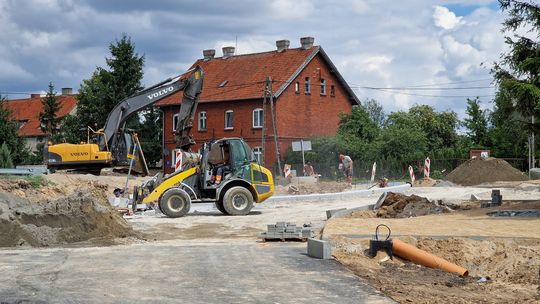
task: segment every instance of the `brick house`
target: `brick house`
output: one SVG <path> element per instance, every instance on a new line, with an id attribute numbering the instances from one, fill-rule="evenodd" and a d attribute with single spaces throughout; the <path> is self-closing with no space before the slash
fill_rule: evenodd
<path id="1" fill-rule="evenodd" d="M 41 102 L 42 97 L 38 94 L 31 94 L 30 98 L 22 99 L 10 99 L 5 103 L 6 107 L 11 113 L 11 119 L 18 122 L 19 128 L 16 135 L 24 138 L 27 146 L 33 151 L 37 151 L 37 145 L 41 143 L 45 143 L 45 133 L 41 130 L 39 116 L 43 110 L 43 106 Z M 62 95 L 56 96 L 61 106 L 57 114 L 59 118 L 64 117 L 70 114 L 75 114 L 77 103 L 76 95 L 72 95 L 72 90 L 69 88 L 62 88 Z"/>
<path id="2" fill-rule="evenodd" d="M 313 37 L 303 37 L 299 48 L 289 48 L 289 40 L 276 41 L 276 50 L 261 53 L 234 55 L 234 47 L 223 47 L 223 57 L 214 57 L 216 50 L 203 50 L 204 58 L 196 61 L 192 66 L 201 66 L 204 72 L 204 84 L 194 122 L 192 133 L 198 144 L 214 138 L 233 137 L 242 137 L 251 146 L 260 161 L 262 153 L 262 127 L 264 118 L 267 132 L 264 155 L 264 166 L 271 167 L 276 161 L 276 153 L 269 105 L 263 115 L 263 93 L 267 76 L 272 79 L 276 123 L 280 153 L 282 157 L 293 141 L 324 135 L 335 135 L 341 113 L 351 113 L 353 105 L 358 105 L 359 101 L 321 46 L 313 46 Z M 181 92 L 163 99 L 155 105 L 164 112 L 163 127 L 164 133 L 163 137 L 164 172 L 169 173 L 173 171 L 174 164 L 172 152 L 175 148 L 173 132 L 181 98 Z"/>

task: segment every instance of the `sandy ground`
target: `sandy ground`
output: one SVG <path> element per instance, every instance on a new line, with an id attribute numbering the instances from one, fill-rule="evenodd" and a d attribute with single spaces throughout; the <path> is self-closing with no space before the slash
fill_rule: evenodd
<path id="1" fill-rule="evenodd" d="M 120 242 L 128 247 L 142 245 L 151 247 L 172 242 L 200 242 L 209 246 L 217 242 L 258 242 L 260 232 L 266 231 L 266 225 L 282 221 L 294 223 L 298 225 L 309 224 L 319 232 L 325 226 L 324 235 L 333 241 L 333 254 L 340 262 L 373 286 L 399 302 L 417 302 L 432 303 L 444 298 L 448 303 L 491 302 L 507 302 L 512 297 L 523 303 L 537 301 L 537 281 L 525 285 L 520 279 L 502 279 L 482 269 L 488 269 L 486 265 L 491 265 L 493 269 L 509 273 L 525 264 L 538 273 L 540 219 L 495 219 L 486 217 L 483 210 L 464 210 L 444 215 L 430 215 L 421 217 L 400 219 L 367 218 L 335 219 L 326 222 L 326 210 L 366 206 L 377 201 L 379 193 L 367 196 L 356 197 L 346 201 L 269 201 L 257 204 L 250 215 L 233 217 L 223 215 L 211 204 L 194 204 L 186 217 L 174 219 L 149 214 L 136 216 L 127 220 L 137 232 L 143 233 L 142 239 L 126 239 Z M 379 223 L 387 223 L 392 229 L 393 235 L 450 259 L 465 256 L 470 258 L 458 262 L 469 263 L 468 267 L 478 266 L 479 271 L 471 272 L 473 278 L 465 279 L 411 264 L 404 261 L 379 262 L 383 257 L 374 261 L 365 257 L 366 242 Z M 29 198 L 38 197 L 52 199 L 65 196 L 84 186 L 93 187 L 110 196 L 113 190 L 124 186 L 126 179 L 120 176 L 105 176 L 53 174 L 46 177 L 49 182 L 47 186 L 37 189 L 28 188 L 7 190 L 12 184 L 0 183 L 2 190 L 16 195 Z M 481 185 L 476 187 L 417 187 L 404 190 L 405 194 L 416 194 L 432 200 L 440 200 L 446 204 L 461 204 L 473 195 L 482 200 L 490 200 L 492 187 Z M 540 202 L 540 184 L 536 181 L 500 183 L 496 185 L 506 201 L 535 200 Z M 514 268 L 505 268 L 493 261 L 501 261 L 500 256 L 510 256 L 515 262 Z M 334 188 L 331 184 L 306 187 L 307 192 Z M 475 283 L 479 275 L 489 275 L 492 280 L 484 284 Z M 129 181 L 129 189 L 141 182 L 146 178 L 137 178 Z M 287 195 L 287 187 L 278 188 L 276 195 Z M 490 263 L 484 263 L 477 257 L 483 253 Z M 538 206 L 538 202 L 527 202 L 529 208 Z M 457 240 L 447 244 L 441 243 L 453 238 Z M 473 248 L 482 248 L 483 251 L 475 252 Z M 502 294 L 498 298 L 492 294 Z M 359 184 L 356 189 L 365 187 Z M 36 249 L 25 249 L 31 252 Z"/>

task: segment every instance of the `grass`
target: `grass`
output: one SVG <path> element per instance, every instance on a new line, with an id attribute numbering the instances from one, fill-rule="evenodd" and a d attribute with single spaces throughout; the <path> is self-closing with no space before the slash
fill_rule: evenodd
<path id="1" fill-rule="evenodd" d="M 0 179 L 8 179 L 12 180 L 16 179 L 20 179 L 28 181 L 32 187 L 32 188 L 37 189 L 47 185 L 48 181 L 41 175 L 18 176 L 15 175 L 7 175 L 3 176 L 0 176 Z"/>

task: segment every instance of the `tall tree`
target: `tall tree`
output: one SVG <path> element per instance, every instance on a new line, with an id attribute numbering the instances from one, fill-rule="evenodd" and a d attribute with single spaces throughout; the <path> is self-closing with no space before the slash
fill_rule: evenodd
<path id="1" fill-rule="evenodd" d="M 362 105 L 366 111 L 373 122 L 377 124 L 377 126 L 382 127 L 385 121 L 386 117 L 383 107 L 377 100 L 373 99 L 368 99 L 364 101 L 363 100 Z"/>
<path id="2" fill-rule="evenodd" d="M 507 12 L 508 16 L 503 23 L 503 31 L 512 35 L 512 37 L 506 36 L 505 41 L 509 48 L 508 52 L 502 55 L 502 60 L 494 64 L 492 71 L 500 90 L 506 94 L 511 98 L 511 105 L 527 122 L 522 124 L 519 128 L 525 128 L 530 132 L 537 131 L 537 122 L 532 123 L 540 112 L 540 4 L 530 1 L 499 0 L 500 5 L 502 10 Z M 520 35 L 515 32 L 519 29 L 525 29 L 529 32 L 524 35 Z"/>
<path id="3" fill-rule="evenodd" d="M 50 140 L 57 132 L 58 127 L 60 122 L 57 116 L 59 110 L 61 106 L 59 101 L 57 100 L 55 90 L 51 81 L 48 86 L 48 90 L 46 96 L 40 100 L 43 106 L 43 111 L 39 115 L 39 119 L 41 124 L 41 130 L 47 135 L 47 139 Z"/>
<path id="4" fill-rule="evenodd" d="M 118 103 L 142 88 L 141 82 L 143 75 L 144 56 L 139 56 L 135 51 L 135 46 L 132 42 L 130 37 L 123 33 L 121 40 L 117 40 L 109 45 L 111 56 L 106 58 L 108 69 L 97 67 L 90 79 L 82 81 L 78 96 L 78 114 L 81 124 L 99 129 L 103 127 L 110 112 Z M 134 119 L 138 120 L 138 116 Z"/>
<path id="5" fill-rule="evenodd" d="M 25 163 L 28 159 L 30 155 L 30 152 L 23 139 L 17 136 L 17 132 L 19 128 L 18 122 L 11 120 L 11 111 L 6 107 L 7 99 L 0 95 L 0 145 L 5 144 L 10 152 L 11 158 L 14 164 L 18 164 Z"/>
<path id="6" fill-rule="evenodd" d="M 409 113 L 419 125 L 428 140 L 427 145 L 428 151 L 436 151 L 448 148 L 453 147 L 457 144 L 458 138 L 456 129 L 459 123 L 456 112 L 450 111 L 446 111 L 438 113 L 434 111 L 433 107 L 426 105 L 417 105 L 409 108 Z"/>
<path id="7" fill-rule="evenodd" d="M 481 110 L 480 105 L 479 98 L 477 97 L 474 99 L 467 98 L 467 107 L 466 112 L 467 116 L 463 122 L 463 126 L 468 129 L 467 134 L 474 144 L 482 146 L 486 146 L 488 143 L 488 123 L 486 110 Z"/>

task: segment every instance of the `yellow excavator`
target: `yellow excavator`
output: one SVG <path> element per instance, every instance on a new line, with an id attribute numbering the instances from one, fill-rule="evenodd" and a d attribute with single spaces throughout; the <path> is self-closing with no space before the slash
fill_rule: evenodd
<path id="1" fill-rule="evenodd" d="M 87 143 L 74 144 L 64 143 L 46 146 L 45 151 L 47 168 L 53 171 L 59 169 L 69 169 L 98 174 L 102 168 L 116 166 L 129 166 L 131 158 L 135 158 L 139 168 L 138 172 L 144 175 L 148 175 L 148 170 L 142 149 L 136 135 L 125 132 L 125 125 L 127 120 L 141 110 L 183 89 L 183 104 L 196 106 L 196 101 L 202 89 L 203 74 L 201 68 L 197 67 L 185 74 L 170 78 L 148 88 L 138 92 L 117 104 L 109 114 L 103 129 L 95 131 L 88 126 Z M 193 141 L 189 136 L 188 143 L 180 143 L 186 145 Z M 93 143 L 91 137 L 95 138 Z"/>

